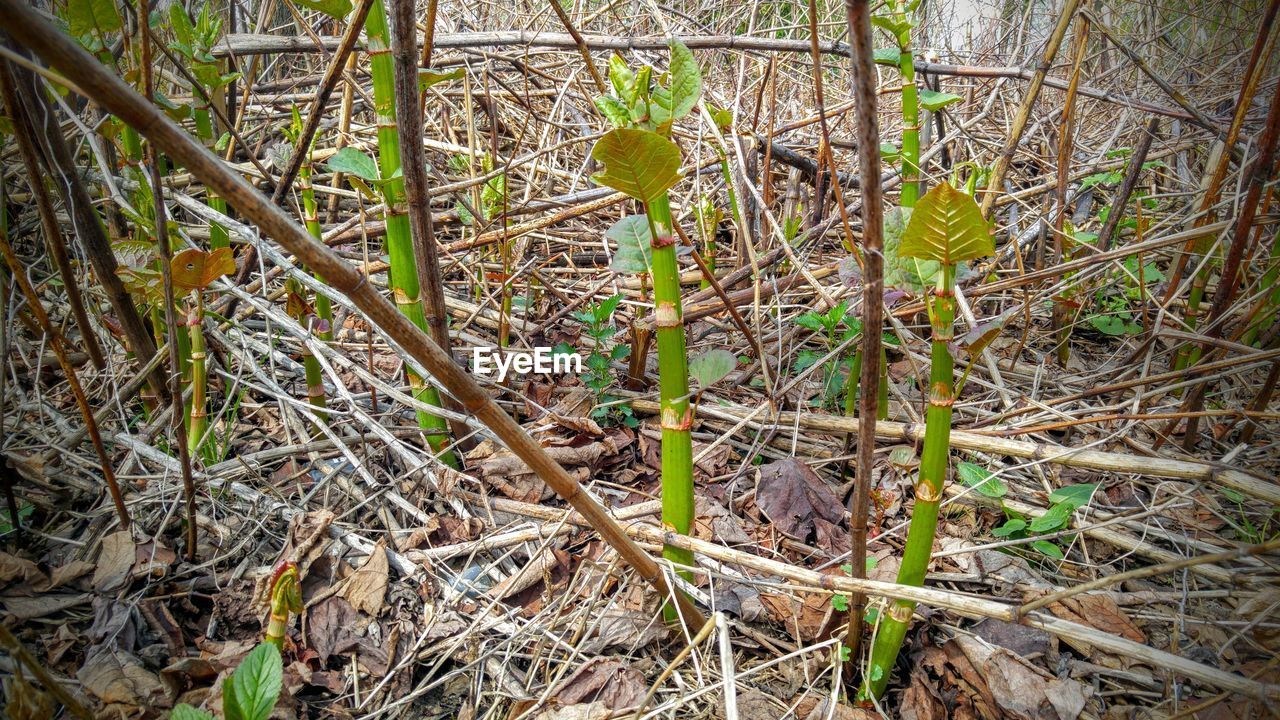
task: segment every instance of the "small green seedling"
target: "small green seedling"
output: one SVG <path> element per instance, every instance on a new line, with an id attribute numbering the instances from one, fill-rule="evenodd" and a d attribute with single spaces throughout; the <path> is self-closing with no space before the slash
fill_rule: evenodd
<path id="1" fill-rule="evenodd" d="M 222 688 L 223 720 L 268 720 L 280 695 L 283 677 L 283 665 L 279 649 L 271 643 L 262 642 L 246 656 L 231 676 L 224 681 Z M 213 720 L 214 715 L 185 704 L 178 704 L 171 713 L 171 720 Z"/>

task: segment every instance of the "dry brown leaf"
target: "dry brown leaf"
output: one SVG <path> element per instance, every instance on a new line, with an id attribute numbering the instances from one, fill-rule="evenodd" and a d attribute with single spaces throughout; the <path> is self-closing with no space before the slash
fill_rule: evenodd
<path id="1" fill-rule="evenodd" d="M 534 720 L 608 720 L 613 717 L 613 712 L 603 703 L 591 703 L 587 704 L 580 704 L 564 707 L 547 709 L 534 716 Z"/>
<path id="2" fill-rule="evenodd" d="M 53 570 L 50 575 L 50 589 L 57 588 L 67 584 L 95 570 L 94 564 L 79 560 L 74 560 L 64 565 L 58 567 Z"/>
<path id="3" fill-rule="evenodd" d="M 903 696 L 899 710 L 900 720 L 949 720 L 947 710 L 940 698 L 936 697 L 936 690 L 931 687 L 926 673 L 918 669 L 911 673 L 910 683 Z"/>
<path id="4" fill-rule="evenodd" d="M 755 501 L 757 506 L 779 531 L 797 540 L 806 541 L 816 528 L 816 520 L 823 520 L 832 525 L 838 524 L 843 516 L 843 505 L 826 483 L 805 463 L 795 458 L 786 458 L 759 468 Z"/>
<path id="5" fill-rule="evenodd" d="M 1052 614 L 1060 618 L 1095 628 L 1106 633 L 1119 636 L 1141 643 L 1146 643 L 1146 636 L 1127 616 L 1110 595 L 1104 592 L 1081 594 L 1050 604 L 1047 608 Z M 1065 639 L 1068 644 L 1086 656 L 1095 656 L 1094 648 L 1084 641 Z"/>
<path id="6" fill-rule="evenodd" d="M 597 657 L 584 664 L 559 686 L 553 695 L 561 705 L 600 704 L 611 710 L 621 710 L 631 708 L 638 704 L 647 692 L 647 686 L 641 673 L 616 659 Z"/>
<path id="7" fill-rule="evenodd" d="M 1078 682 L 1057 678 L 1004 649 L 992 646 L 966 635 L 960 635 L 953 641 L 976 667 L 995 701 L 1009 717 L 1025 720 L 1075 720 L 1081 713 L 1094 690 Z"/>
<path id="8" fill-rule="evenodd" d="M 379 540 L 365 562 L 349 579 L 341 595 L 356 609 L 376 617 L 383 611 L 389 576 L 389 565 L 383 540 Z"/>
<path id="9" fill-rule="evenodd" d="M 103 538 L 92 582 L 94 589 L 101 593 L 109 593 L 122 587 L 127 582 L 131 570 L 138 559 L 136 547 L 129 531 L 119 531 Z"/>
<path id="10" fill-rule="evenodd" d="M 76 674 L 85 691 L 97 698 L 103 705 L 116 704 L 138 709 L 168 707 L 170 702 L 163 684 L 157 675 L 147 670 L 136 657 L 126 652 L 99 646 L 89 656 Z"/>
<path id="11" fill-rule="evenodd" d="M 20 620 L 28 620 L 53 615 L 64 610 L 90 602 L 94 596 L 88 593 L 48 593 L 34 596 L 6 596 L 0 597 L 0 605 L 6 613 Z"/>
<path id="12" fill-rule="evenodd" d="M 49 588 L 49 578 L 30 560 L 0 552 L 0 585 L 7 584 L 17 580 L 27 589 L 39 591 Z"/>

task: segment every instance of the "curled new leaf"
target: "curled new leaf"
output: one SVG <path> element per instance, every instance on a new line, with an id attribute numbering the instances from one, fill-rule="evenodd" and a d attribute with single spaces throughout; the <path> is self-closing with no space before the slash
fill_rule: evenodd
<path id="1" fill-rule="evenodd" d="M 593 180 L 647 204 L 663 194 L 680 179 L 680 151 L 674 142 L 651 131 L 632 128 L 610 130 L 594 147 L 591 154 L 592 158 L 604 164 L 606 170 L 593 176 Z"/>

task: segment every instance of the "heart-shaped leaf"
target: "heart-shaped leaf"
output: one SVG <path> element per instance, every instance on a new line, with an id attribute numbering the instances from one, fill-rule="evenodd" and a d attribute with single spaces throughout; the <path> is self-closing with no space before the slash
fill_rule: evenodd
<path id="1" fill-rule="evenodd" d="M 714 349 L 690 359 L 688 366 L 688 370 L 690 377 L 697 381 L 700 388 L 705 389 L 726 377 L 737 366 L 737 355 L 725 349 Z"/>
<path id="2" fill-rule="evenodd" d="M 607 238 L 617 243 L 617 249 L 609 268 L 614 272 L 644 274 L 651 272 L 652 235 L 647 216 L 642 214 L 625 217 L 615 223 L 605 233 Z"/>
<path id="3" fill-rule="evenodd" d="M 282 661 L 278 650 L 273 644 L 263 642 L 246 656 L 231 678 L 230 688 L 235 698 L 235 703 L 245 720 L 267 720 L 273 709 L 280 693 L 282 682 Z"/>
<path id="4" fill-rule="evenodd" d="M 170 265 L 174 287 L 184 291 L 205 289 L 217 278 L 234 273 L 237 268 L 230 247 L 222 247 L 208 252 L 192 248 L 181 251 L 172 258 Z"/>
<path id="5" fill-rule="evenodd" d="M 948 105 L 963 99 L 960 95 L 935 91 L 926 89 L 920 89 L 918 95 L 919 105 L 930 112 L 935 112 Z"/>
<path id="6" fill-rule="evenodd" d="M 1063 560 L 1065 556 L 1059 546 L 1051 542 L 1038 540 L 1031 543 L 1031 547 L 1043 554 L 1057 560 Z"/>
<path id="7" fill-rule="evenodd" d="M 632 128 L 610 130 L 593 148 L 591 157 L 605 165 L 605 171 L 593 176 L 593 180 L 643 202 L 648 203 L 662 195 L 679 180 L 680 152 L 674 142 L 651 131 Z"/>
<path id="8" fill-rule="evenodd" d="M 1054 505 L 1044 514 L 1032 520 L 1028 528 L 1033 532 L 1040 533 L 1055 531 L 1065 526 L 1073 513 L 1074 509 L 1069 503 L 1060 503 Z"/>
<path id="9" fill-rule="evenodd" d="M 957 190 L 947 183 L 941 183 L 930 190 L 917 204 L 911 215 L 898 250 L 901 255 L 940 262 L 949 265 L 990 255 L 995 251 L 990 227 L 985 220 L 979 207 L 971 196 Z"/>
<path id="10" fill-rule="evenodd" d="M 375 183 L 380 181 L 380 176 L 377 165 L 374 159 L 354 147 L 344 147 L 328 160 L 327 167 L 332 172 L 340 172 L 360 178 L 368 182 Z"/>
<path id="11" fill-rule="evenodd" d="M 697 62 L 689 48 L 677 39 L 672 39 L 669 44 L 670 56 L 670 70 L 671 120 L 678 120 L 689 114 L 696 104 L 702 90 L 702 78 Z"/>

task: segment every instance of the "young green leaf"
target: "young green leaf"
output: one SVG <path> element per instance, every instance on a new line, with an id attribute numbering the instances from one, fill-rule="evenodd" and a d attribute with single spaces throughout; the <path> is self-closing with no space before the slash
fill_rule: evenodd
<path id="1" fill-rule="evenodd" d="M 114 0 L 69 0 L 66 9 L 66 19 L 71 33 L 76 36 L 81 36 L 93 33 L 103 34 L 122 29 L 122 21 L 115 4 Z"/>
<path id="2" fill-rule="evenodd" d="M 919 104 L 923 108 L 931 112 L 936 112 L 947 105 L 962 100 L 961 96 L 956 94 L 940 92 L 926 89 L 920 89 L 918 95 Z"/>
<path id="3" fill-rule="evenodd" d="M 235 704 L 245 720 L 267 720 L 277 701 L 282 686 L 282 661 L 278 649 L 272 643 L 261 643 L 247 655 L 232 676 L 230 686 L 235 699 Z"/>
<path id="4" fill-rule="evenodd" d="M 957 466 L 957 471 L 962 481 L 968 486 L 985 496 L 998 499 L 1007 494 L 1007 486 L 998 478 L 981 466 L 967 462 L 960 462 Z"/>
<path id="5" fill-rule="evenodd" d="M 1031 543 L 1031 547 L 1043 554 L 1057 560 L 1063 560 L 1065 556 L 1060 547 L 1054 543 L 1042 540 L 1038 540 Z"/>
<path id="6" fill-rule="evenodd" d="M 318 11 L 328 16 L 337 20 L 342 20 L 351 12 L 352 6 L 350 0 L 291 0 L 298 5 L 306 9 Z"/>
<path id="7" fill-rule="evenodd" d="M 357 177 L 372 183 L 380 182 L 380 177 L 377 165 L 374 159 L 354 147 L 344 147 L 328 160 L 327 167 L 332 172 L 340 172 Z"/>
<path id="8" fill-rule="evenodd" d="M 991 532 L 994 537 L 1008 537 L 1024 530 L 1027 526 L 1026 521 L 1016 518 L 1008 520 L 1002 525 L 993 529 Z"/>
<path id="9" fill-rule="evenodd" d="M 464 69 L 459 68 L 451 72 L 443 73 L 436 72 L 421 67 L 418 71 L 418 82 L 420 90 L 424 91 L 439 83 L 461 79 L 465 73 Z"/>
<path id="10" fill-rule="evenodd" d="M 651 131 L 632 128 L 610 130 L 593 148 L 591 157 L 605 165 L 605 171 L 592 176 L 597 183 L 610 187 L 647 204 L 664 193 L 680 179 L 680 151 L 674 142 Z"/>
<path id="11" fill-rule="evenodd" d="M 698 382 L 700 388 L 705 389 L 724 378 L 736 367 L 737 357 L 730 351 L 723 349 L 714 349 L 688 360 L 688 375 Z"/>
<path id="12" fill-rule="evenodd" d="M 873 16 L 871 20 L 873 25 L 885 30 L 894 37 L 901 47 L 908 46 L 910 39 L 910 31 L 912 27 L 912 23 L 903 17 Z"/>
<path id="13" fill-rule="evenodd" d="M 617 249 L 609 268 L 614 272 L 642 274 L 651 272 L 652 236 L 647 216 L 642 214 L 625 217 L 615 223 L 605 232 L 605 237 L 617 243 Z"/>
<path id="14" fill-rule="evenodd" d="M 995 251 L 990 228 L 973 198 L 944 182 L 934 187 L 920 200 L 912 213 L 901 242 L 899 253 L 906 256 L 936 261 L 949 265 L 990 255 Z"/>
<path id="15" fill-rule="evenodd" d="M 839 612 L 847 612 L 849 608 L 849 596 L 841 593 L 835 593 L 831 599 L 831 604 L 833 609 Z"/>
<path id="16" fill-rule="evenodd" d="M 671 119 L 675 121 L 685 117 L 695 106 L 702 89 L 702 78 L 697 62 L 689 48 L 677 39 L 672 39 L 669 44 L 671 85 L 670 84 L 671 105 Z"/>
<path id="17" fill-rule="evenodd" d="M 616 96 L 626 104 L 630 104 L 634 100 L 636 75 L 627 65 L 626 61 L 619 55 L 615 54 L 609 59 L 608 76 Z"/>
<path id="18" fill-rule="evenodd" d="M 594 319 L 598 325 L 603 325 L 609 321 L 617 307 L 623 298 L 621 294 L 616 294 L 606 299 L 593 308 Z"/>
<path id="19" fill-rule="evenodd" d="M 1087 505 L 1098 487 L 1096 483 L 1075 484 L 1053 490 L 1049 496 L 1049 502 L 1056 504 L 1066 504 L 1076 509 Z"/>
<path id="20" fill-rule="evenodd" d="M 897 47 L 887 47 L 885 48 L 879 48 L 874 51 L 873 56 L 874 62 L 878 64 L 897 67 L 899 63 L 901 52 Z"/>
<path id="21" fill-rule="evenodd" d="M 1065 527 L 1075 508 L 1065 502 L 1054 505 L 1044 514 L 1032 520 L 1029 527 L 1031 531 L 1036 533 L 1051 532 Z"/>
<path id="22" fill-rule="evenodd" d="M 170 720 L 214 720 L 213 716 L 207 712 L 193 707 L 184 703 L 175 706 L 170 716 Z"/>

